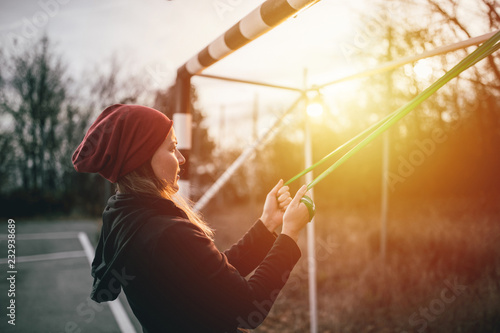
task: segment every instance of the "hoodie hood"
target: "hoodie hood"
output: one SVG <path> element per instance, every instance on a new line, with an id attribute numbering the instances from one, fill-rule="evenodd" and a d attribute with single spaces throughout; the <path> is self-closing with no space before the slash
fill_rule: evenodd
<path id="1" fill-rule="evenodd" d="M 131 194 L 124 194 L 120 193 L 110 197 L 102 216 L 103 224 L 94 259 L 92 263 L 91 273 L 94 278 L 93 289 L 91 293 L 91 299 L 99 303 L 116 299 L 121 291 L 121 283 L 125 274 L 123 266 L 123 254 L 132 240 L 134 236 L 152 217 L 160 215 L 181 216 L 186 218 L 184 212 L 175 205 L 172 201 L 154 196 Z"/>

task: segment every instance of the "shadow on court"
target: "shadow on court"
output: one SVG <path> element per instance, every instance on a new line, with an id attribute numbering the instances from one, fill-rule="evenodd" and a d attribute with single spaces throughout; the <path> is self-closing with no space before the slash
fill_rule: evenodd
<path id="1" fill-rule="evenodd" d="M 20 333 L 37 332 L 58 333 L 109 332 L 143 332 L 133 315 L 123 294 L 114 305 L 94 303 L 89 297 L 93 279 L 90 274 L 89 258 L 92 258 L 99 230 L 97 220 L 63 221 L 28 221 L 16 220 L 16 236 L 15 297 L 7 297 L 12 284 L 7 278 L 11 276 L 7 263 L 7 223 L 3 224 L 4 228 L 0 232 L 0 265 L 1 275 L 0 286 L 2 314 L 0 324 L 0 332 L 16 332 Z M 8 307 L 11 299 L 15 299 L 15 326 L 9 324 Z"/>

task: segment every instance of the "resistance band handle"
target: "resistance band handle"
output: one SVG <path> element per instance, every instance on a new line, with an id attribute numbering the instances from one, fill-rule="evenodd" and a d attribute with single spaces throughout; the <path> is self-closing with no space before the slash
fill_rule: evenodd
<path id="1" fill-rule="evenodd" d="M 309 222 L 312 220 L 315 214 L 316 208 L 315 210 L 315 205 L 313 201 L 309 196 L 305 195 L 301 198 L 300 202 L 304 203 L 306 206 L 308 210 L 309 214 Z"/>

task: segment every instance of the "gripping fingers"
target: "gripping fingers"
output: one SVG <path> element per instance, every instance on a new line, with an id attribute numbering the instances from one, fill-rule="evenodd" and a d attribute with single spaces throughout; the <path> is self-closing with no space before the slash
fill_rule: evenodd
<path id="1" fill-rule="evenodd" d="M 300 202 L 304 203 L 308 210 L 309 214 L 309 220 L 310 222 L 313 218 L 315 214 L 316 208 L 315 210 L 315 205 L 313 201 L 309 196 L 305 195 L 304 195 L 300 201 Z"/>
<path id="2" fill-rule="evenodd" d="M 311 221 L 315 213 L 315 208 L 314 203 L 311 198 L 305 195 L 307 191 L 307 186 L 303 185 L 297 192 L 295 196 L 292 201 L 291 205 L 296 206 L 300 205 L 300 203 L 303 203 L 306 207 L 308 211 L 309 218 L 309 222 Z"/>
<path id="3" fill-rule="evenodd" d="M 283 181 L 281 178 L 280 180 L 271 191 L 273 194 L 273 192 L 277 194 L 278 195 L 279 195 L 279 191 L 283 188 Z"/>
<path id="4" fill-rule="evenodd" d="M 284 211 L 292 201 L 292 199 L 289 195 L 284 201 L 279 202 L 279 208 L 283 210 Z"/>
<path id="5" fill-rule="evenodd" d="M 286 192 L 284 193 L 280 195 L 279 195 L 277 199 L 279 203 L 281 203 L 288 199 L 289 197 L 290 199 L 290 193 L 288 192 Z"/>
<path id="6" fill-rule="evenodd" d="M 295 196 L 292 201 L 293 204 L 298 206 L 300 202 L 300 201 L 307 191 L 307 186 L 305 185 L 303 185 L 297 192 Z"/>
<path id="7" fill-rule="evenodd" d="M 278 190 L 277 197 L 278 195 L 278 197 L 285 193 L 289 192 L 289 188 L 288 186 L 284 186 L 282 187 Z"/>
<path id="8" fill-rule="evenodd" d="M 279 208 L 284 211 L 291 201 L 292 200 L 289 192 L 289 188 L 288 186 L 284 186 L 280 188 L 277 193 L 277 200 Z"/>

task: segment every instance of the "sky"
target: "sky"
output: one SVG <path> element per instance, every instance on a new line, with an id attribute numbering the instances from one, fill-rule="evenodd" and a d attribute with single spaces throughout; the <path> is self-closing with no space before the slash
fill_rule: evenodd
<path id="1" fill-rule="evenodd" d="M 58 43 L 70 61 L 73 70 L 82 71 L 89 63 L 102 61 L 115 53 L 137 61 L 136 66 L 149 65 L 167 71 L 172 67 L 178 67 L 260 4 L 262 0 L 128 0 L 111 0 L 107 1 L 87 0 L 0 0 L 0 30 L 2 42 L 16 36 L 23 40 L 29 40 L 38 33 L 45 31 Z M 322 1 L 298 17 L 287 22 L 274 31 L 262 37 L 245 50 L 239 58 L 247 59 L 256 55 L 274 67 L 277 63 L 294 64 L 298 60 L 314 63 L 318 55 L 324 55 L 326 49 L 330 54 L 336 42 L 348 31 L 351 5 L 345 1 Z M 238 70 L 242 75 L 254 72 L 256 67 L 240 65 Z M 296 49 L 299 43 L 305 47 L 315 47 L 314 53 L 305 56 L 304 49 Z M 224 59 L 225 64 L 238 63 L 238 59 Z M 329 31 L 325 40 L 325 30 Z M 223 71 L 226 66 L 219 66 Z M 286 53 L 286 60 L 282 57 Z"/>
<path id="2" fill-rule="evenodd" d="M 0 42 L 4 45 L 11 44 L 14 37 L 28 43 L 45 31 L 54 43 L 74 77 L 80 77 L 98 64 L 107 64 L 114 54 L 125 64 L 130 72 L 148 78 L 153 89 L 166 89 L 175 79 L 175 70 L 264 1 L 260 0 L 142 0 L 0 0 Z M 348 53 L 371 45 L 372 41 L 364 23 L 358 20 L 359 14 L 364 13 L 375 30 L 381 16 L 367 0 L 350 1 L 342 0 L 323 0 L 210 67 L 203 73 L 281 84 L 301 88 L 307 85 L 326 82 L 363 69 L 351 61 Z M 207 116 L 208 123 L 216 129 L 222 123 L 221 114 L 225 115 L 225 123 L 244 128 L 242 136 L 248 136 L 251 131 L 248 121 L 257 97 L 258 106 L 264 122 L 272 122 L 276 114 L 292 103 L 295 93 L 195 77 L 192 82 L 196 85 L 200 97 L 199 106 Z M 304 69 L 307 69 L 307 83 L 304 82 Z M 391 15 L 400 15 L 396 9 Z"/>

